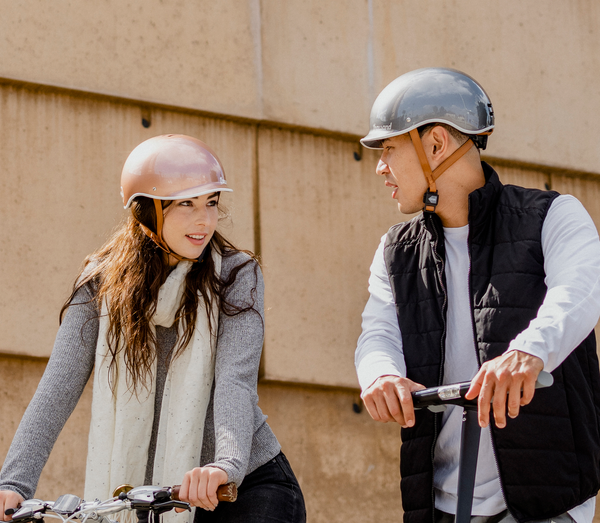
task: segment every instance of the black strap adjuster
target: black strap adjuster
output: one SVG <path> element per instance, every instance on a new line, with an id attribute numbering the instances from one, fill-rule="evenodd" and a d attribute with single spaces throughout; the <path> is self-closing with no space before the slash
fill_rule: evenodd
<path id="1" fill-rule="evenodd" d="M 439 201 L 439 196 L 438 191 L 432 192 L 428 189 L 423 198 L 423 202 L 425 205 L 424 212 L 429 212 L 434 213 Z"/>

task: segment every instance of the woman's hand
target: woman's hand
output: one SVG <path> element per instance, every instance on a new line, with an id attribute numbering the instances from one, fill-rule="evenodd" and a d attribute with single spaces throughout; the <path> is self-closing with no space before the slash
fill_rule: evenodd
<path id="1" fill-rule="evenodd" d="M 180 487 L 179 496 L 180 500 L 187 502 L 194 506 L 213 511 L 218 504 L 217 493 L 217 487 L 228 482 L 228 476 L 226 472 L 219 468 L 215 467 L 197 467 L 186 473 Z"/>
<path id="2" fill-rule="evenodd" d="M 4 490 L 0 492 L 0 516 L 2 521 L 9 521 L 12 519 L 12 515 L 5 515 L 5 511 L 9 509 L 15 509 L 25 500 L 22 496 L 17 493 L 13 491 Z"/>

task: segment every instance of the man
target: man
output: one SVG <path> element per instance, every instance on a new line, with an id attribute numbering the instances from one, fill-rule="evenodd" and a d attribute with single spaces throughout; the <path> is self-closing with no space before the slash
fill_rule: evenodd
<path id="1" fill-rule="evenodd" d="M 424 212 L 410 221 L 393 226 L 383 238 L 371 266 L 370 297 L 363 314 L 363 330 L 358 342 L 356 363 L 364 404 L 375 421 L 394 421 L 402 425 L 401 484 L 405 523 L 451 522 L 456 509 L 459 445 L 462 409 L 451 407 L 442 414 L 413 409 L 411 392 L 427 387 L 472 380 L 467 399 L 478 397 L 478 420 L 482 429 L 472 513 L 479 523 L 542 520 L 592 522 L 600 479 L 600 376 L 593 329 L 600 315 L 600 243 L 592 220 L 577 199 L 552 192 L 502 185 L 493 169 L 479 158 L 494 127 L 493 107 L 483 88 L 469 76 L 450 69 L 432 68 L 409 72 L 388 85 L 373 104 L 370 133 L 360 141 L 367 147 L 382 150 L 377 170 L 403 213 Z M 533 391 L 535 382 L 541 370 L 553 372 L 554 386 Z"/>

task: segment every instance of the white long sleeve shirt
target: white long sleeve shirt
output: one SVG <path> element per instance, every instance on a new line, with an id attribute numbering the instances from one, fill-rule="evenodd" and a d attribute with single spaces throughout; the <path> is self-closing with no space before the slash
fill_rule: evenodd
<path id="1" fill-rule="evenodd" d="M 548 291 L 536 318 L 509 344 L 509 350 L 519 350 L 541 358 L 546 371 L 551 372 L 580 344 L 595 326 L 600 316 L 600 243 L 594 223 L 579 201 L 570 195 L 556 197 L 551 206 L 543 225 L 541 238 Z M 406 376 L 401 335 L 383 252 L 386 236 L 384 236 L 374 257 L 369 282 L 370 297 L 363 313 L 362 332 L 358 341 L 355 362 L 360 385 L 363 391 L 379 377 L 386 375 Z M 446 256 L 446 275 L 448 303 L 444 384 L 471 380 L 478 371 L 468 284 L 469 273 L 468 226 L 444 229 Z M 434 454 L 434 483 L 436 508 L 449 513 L 456 513 L 458 466 L 462 408 L 450 407 L 445 411 Z M 501 489 L 489 429 L 482 430 L 472 514 L 493 516 L 506 508 Z M 568 513 L 578 523 L 588 523 L 594 519 L 595 497 Z"/>

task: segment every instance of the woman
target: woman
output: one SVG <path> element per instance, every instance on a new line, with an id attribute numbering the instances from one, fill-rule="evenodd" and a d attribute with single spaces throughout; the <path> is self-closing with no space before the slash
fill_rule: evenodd
<path id="1" fill-rule="evenodd" d="M 62 321 L 47 369 L 17 431 L 0 475 L 0 514 L 33 495 L 47 456 L 94 369 L 94 384 L 86 476 L 85 499 L 107 499 L 121 483 L 167 485 L 182 483 L 180 498 L 203 510 L 196 510 L 195 521 L 251 522 L 278 521 L 289 523 L 305 521 L 304 501 L 298 483 L 257 403 L 256 381 L 263 340 L 263 283 L 259 265 L 251 253 L 237 250 L 217 232 L 219 193 L 229 190 L 220 161 L 205 143 L 184 135 L 162 135 L 143 142 L 131 153 L 124 166 L 121 181 L 123 202 L 132 212 L 128 220 L 103 247 L 89 257 L 61 314 Z M 237 502 L 217 504 L 217 486 L 235 481 L 239 489 Z"/>

